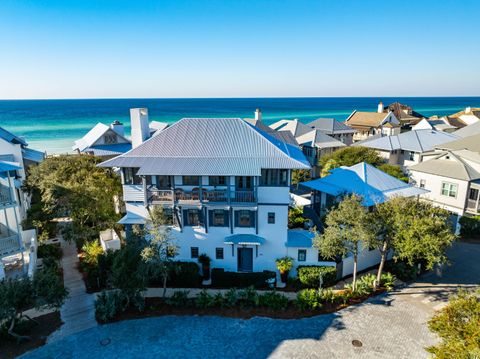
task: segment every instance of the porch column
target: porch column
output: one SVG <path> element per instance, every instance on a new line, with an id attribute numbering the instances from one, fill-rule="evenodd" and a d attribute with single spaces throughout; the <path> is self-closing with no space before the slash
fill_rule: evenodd
<path id="1" fill-rule="evenodd" d="M 140 177 L 142 177 L 142 183 L 144 198 L 144 206 L 147 207 L 148 205 L 148 200 L 147 187 L 147 183 L 146 176 L 144 175 Z"/>

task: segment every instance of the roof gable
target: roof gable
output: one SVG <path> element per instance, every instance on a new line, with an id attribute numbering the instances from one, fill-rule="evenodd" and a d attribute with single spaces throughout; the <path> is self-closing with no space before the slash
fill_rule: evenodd
<path id="1" fill-rule="evenodd" d="M 301 136 L 297 136 L 297 142 L 301 145 L 305 145 L 307 144 L 312 147 L 323 148 L 335 148 L 347 146 L 344 143 L 324 133 L 320 130 L 316 129 L 312 129 L 311 131 Z"/>
<path id="2" fill-rule="evenodd" d="M 346 133 L 355 133 L 356 131 L 349 126 L 344 123 L 345 122 L 340 122 L 332 118 L 319 118 L 307 124 L 309 127 L 317 129 L 327 134 Z"/>
<path id="3" fill-rule="evenodd" d="M 80 139 L 75 141 L 75 145 L 72 148 L 75 150 L 83 151 L 90 147 L 94 146 L 101 137 L 105 135 L 108 131 L 112 131 L 116 135 L 125 141 L 125 143 L 130 143 L 130 140 L 129 140 L 112 129 L 111 127 L 99 122 L 84 136 Z"/>

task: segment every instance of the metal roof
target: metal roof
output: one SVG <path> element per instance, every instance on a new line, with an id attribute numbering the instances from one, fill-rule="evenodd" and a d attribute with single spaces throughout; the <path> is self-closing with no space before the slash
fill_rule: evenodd
<path id="1" fill-rule="evenodd" d="M 277 131 L 289 131 L 295 138 L 304 134 L 312 130 L 311 129 L 310 127 L 304 124 L 297 119 L 291 120 L 284 119 L 279 121 L 278 121 L 270 125 L 270 129 L 271 128 Z"/>
<path id="2" fill-rule="evenodd" d="M 316 147 L 321 149 L 324 148 L 337 148 L 346 146 L 344 143 L 324 133 L 320 130 L 316 129 L 312 129 L 311 131 L 303 135 L 297 137 L 297 142 L 301 145 L 308 145 L 311 147 Z"/>
<path id="3" fill-rule="evenodd" d="M 312 248 L 313 239 L 315 235 L 314 233 L 306 230 L 298 229 L 294 230 L 288 230 L 287 238 L 287 242 L 285 243 L 285 247 L 307 248 Z"/>
<path id="4" fill-rule="evenodd" d="M 132 147 L 131 143 L 116 143 L 118 144 L 99 145 L 85 148 L 82 152 L 91 152 L 96 156 L 102 157 L 103 156 L 116 156 L 127 152 L 132 149 Z"/>
<path id="5" fill-rule="evenodd" d="M 447 151 L 439 152 L 437 156 L 434 158 L 409 167 L 409 171 L 414 171 L 431 174 L 444 177 L 468 181 L 480 179 L 480 175 L 479 171 L 480 165 L 480 154 L 467 150 L 459 150 L 457 151 Z M 478 164 L 475 169 L 471 162 Z"/>
<path id="6" fill-rule="evenodd" d="M 75 145 L 71 148 L 74 150 L 78 150 L 82 152 L 86 149 L 93 146 L 98 139 L 103 136 L 106 132 L 110 130 L 114 132 L 118 136 L 129 142 L 129 140 L 117 132 L 111 127 L 99 122 L 84 136 L 80 139 L 75 141 Z"/>
<path id="7" fill-rule="evenodd" d="M 298 147 L 287 144 L 275 138 L 258 128 L 238 118 L 184 118 L 130 151 L 113 159 L 104 162 L 99 166 L 106 167 L 140 167 L 138 174 L 189 175 L 249 175 L 260 176 L 262 168 L 309 169 L 308 161 Z"/>
<path id="8" fill-rule="evenodd" d="M 369 206 L 384 202 L 390 198 L 397 196 L 408 197 L 419 195 L 429 191 L 417 188 L 394 177 L 364 162 L 349 167 L 342 167 L 332 170 L 330 175 L 319 179 L 301 183 L 302 185 L 317 191 L 328 193 L 333 196 L 337 196 L 341 194 L 357 194 L 363 198 L 362 205 Z"/>
<path id="9" fill-rule="evenodd" d="M 333 118 L 319 118 L 307 124 L 309 127 L 317 129 L 321 131 L 326 134 L 333 135 L 331 134 L 355 133 L 356 131 L 352 128 L 343 122 L 338 121 Z"/>
<path id="10" fill-rule="evenodd" d="M 27 146 L 27 142 L 23 139 L 15 135 L 1 127 L 0 128 L 0 138 L 1 138 L 11 143 L 16 144 L 20 144 L 26 146 Z"/>
<path id="11" fill-rule="evenodd" d="M 120 224 L 144 224 L 146 223 L 146 219 L 140 216 L 130 212 L 126 212 L 128 213 L 117 222 Z"/>
<path id="12" fill-rule="evenodd" d="M 45 157 L 45 153 L 32 149 L 27 148 L 23 148 L 22 151 L 24 160 L 25 159 L 33 162 L 37 162 L 38 163 L 43 161 Z"/>
<path id="13" fill-rule="evenodd" d="M 464 127 L 458 130 L 452 133 L 460 137 L 466 137 L 477 134 L 480 134 L 480 121 L 477 122 L 472 124 Z"/>
<path id="14" fill-rule="evenodd" d="M 476 152 L 480 152 L 480 133 L 465 137 L 463 137 L 455 140 L 438 145 L 437 148 L 441 149 L 452 150 L 460 150 L 464 149 Z"/>
<path id="15" fill-rule="evenodd" d="M 444 143 L 457 139 L 458 137 L 449 133 L 427 129 L 422 130 L 414 130 L 402 133 L 398 135 L 384 136 L 371 139 L 368 139 L 354 143 L 353 146 L 362 146 L 384 151 L 403 150 L 420 153 L 432 150 L 438 145 Z"/>
<path id="16" fill-rule="evenodd" d="M 293 145 L 298 146 L 298 144 L 294 136 L 288 131 L 277 131 L 264 124 L 261 120 L 259 120 L 248 118 L 244 118 L 245 121 L 274 137 L 282 141 L 283 142 Z"/>

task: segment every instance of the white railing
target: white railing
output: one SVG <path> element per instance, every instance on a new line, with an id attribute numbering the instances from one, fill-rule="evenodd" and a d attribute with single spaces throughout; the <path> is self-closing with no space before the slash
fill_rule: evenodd
<path id="1" fill-rule="evenodd" d="M 2 256 L 13 253 L 19 250 L 21 247 L 19 240 L 18 234 L 14 234 L 7 237 L 0 238 L 0 256 Z"/>
<path id="2" fill-rule="evenodd" d="M 197 188 L 188 191 L 178 188 L 174 190 L 165 190 L 149 189 L 149 201 L 154 204 L 157 203 L 173 203 L 174 201 L 181 204 L 196 203 L 227 203 L 231 202 L 238 203 L 252 203 L 256 202 L 256 198 L 255 191 L 251 190 L 239 191 L 230 191 L 227 189 L 215 189 Z"/>

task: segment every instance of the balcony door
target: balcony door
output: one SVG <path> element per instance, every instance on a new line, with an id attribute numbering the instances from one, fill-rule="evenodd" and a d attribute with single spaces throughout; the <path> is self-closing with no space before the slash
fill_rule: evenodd
<path id="1" fill-rule="evenodd" d="M 236 179 L 236 190 L 239 191 L 245 191 L 252 190 L 253 188 L 253 177 L 251 176 L 237 176 Z"/>

